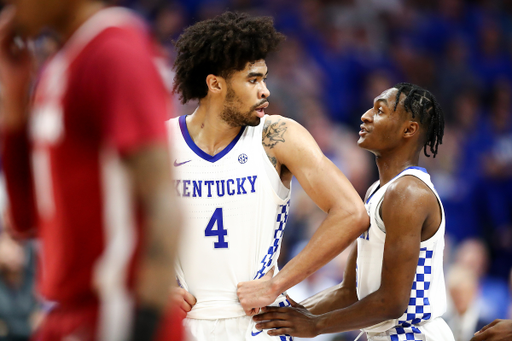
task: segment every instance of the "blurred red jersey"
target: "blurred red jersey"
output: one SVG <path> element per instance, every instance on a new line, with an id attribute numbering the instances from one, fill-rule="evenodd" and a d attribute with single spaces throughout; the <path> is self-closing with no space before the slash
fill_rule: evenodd
<path id="1" fill-rule="evenodd" d="M 103 339 L 118 340 L 120 336 L 108 335 L 113 329 L 129 331 L 129 318 L 118 318 L 131 310 L 134 302 L 132 292 L 135 261 L 143 235 L 140 224 L 139 205 L 134 199 L 129 175 L 122 163 L 121 158 L 149 144 L 167 143 L 165 121 L 168 117 L 169 97 L 155 63 L 154 49 L 144 24 L 129 11 L 121 8 L 107 8 L 94 15 L 77 30 L 62 49 L 49 61 L 42 71 L 35 90 L 27 130 L 4 135 L 4 152 L 5 170 L 10 201 L 10 213 L 14 230 L 22 234 L 30 233 L 37 225 L 37 234 L 42 244 L 39 274 L 39 289 L 43 296 L 64 308 L 98 305 L 98 328 Z"/>

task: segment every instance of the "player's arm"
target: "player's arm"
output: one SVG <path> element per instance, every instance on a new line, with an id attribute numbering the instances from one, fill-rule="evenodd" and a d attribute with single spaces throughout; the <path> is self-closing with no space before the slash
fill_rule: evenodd
<path id="1" fill-rule="evenodd" d="M 10 221 L 9 226 L 17 237 L 28 237 L 32 236 L 35 223 L 35 203 L 30 162 L 30 151 L 27 133 L 27 118 L 32 66 L 30 54 L 26 47 L 14 44 L 13 13 L 13 7 L 6 7 L 0 15 L 0 80 L 2 84 L 1 99 L 1 137 L 3 169 L 6 177 L 6 186 L 10 204 L 8 215 Z"/>
<path id="2" fill-rule="evenodd" d="M 422 228 L 426 220 L 430 214 L 439 212 L 437 201 L 433 203 L 433 195 L 430 190 L 419 184 L 419 180 L 409 177 L 404 177 L 391 185 L 386 192 L 382 206 L 382 217 L 386 227 L 386 239 L 383 258 L 383 264 L 380 288 L 376 291 L 346 308 L 336 310 L 320 315 L 307 315 L 299 308 L 267 308 L 268 312 L 254 317 L 256 321 L 272 320 L 274 321 L 258 323 L 256 327 L 260 329 L 277 328 L 268 331 L 268 335 L 278 335 L 287 334 L 295 336 L 312 336 L 320 334 L 339 332 L 358 329 L 374 325 L 385 320 L 399 318 L 406 310 L 419 256 Z"/>
<path id="3" fill-rule="evenodd" d="M 169 289 L 174 277 L 174 260 L 181 219 L 171 180 L 171 173 L 169 153 L 165 144 L 155 144 L 145 146 L 125 157 L 125 162 L 132 176 L 136 196 L 142 204 L 144 233 L 142 251 L 140 259 L 136 285 L 136 292 L 138 307 L 136 321 L 141 327 L 135 327 L 135 336 L 131 336 L 133 340 L 152 339 L 147 335 L 137 335 L 139 333 L 154 332 L 160 316 L 168 302 Z"/>
<path id="4" fill-rule="evenodd" d="M 169 153 L 167 147 L 163 144 L 154 143 L 143 147 L 123 158 L 132 178 L 137 199 L 141 202 L 143 213 L 143 227 L 144 231 L 143 242 L 143 251 L 140 261 L 140 270 L 137 291 L 140 301 L 159 309 L 163 309 L 167 301 L 170 285 L 173 281 L 174 275 L 174 258 L 177 242 L 181 216 L 172 183 Z"/>
<path id="5" fill-rule="evenodd" d="M 305 307 L 310 313 L 317 315 L 322 314 L 349 306 L 358 301 L 356 290 L 356 271 L 357 249 L 355 244 L 351 251 L 344 274 L 343 280 L 340 284 L 324 290 L 301 302 L 301 305 Z"/>
<path id="6" fill-rule="evenodd" d="M 271 146 L 275 162 L 285 167 L 295 176 L 308 195 L 327 215 L 304 249 L 294 258 L 274 277 L 267 276 L 259 280 L 239 283 L 238 296 L 245 311 L 248 315 L 257 308 L 271 304 L 279 294 L 308 277 L 340 253 L 369 226 L 369 220 L 360 197 L 343 173 L 324 155 L 315 141 L 308 131 L 295 121 L 279 116 L 271 116 L 267 118 L 270 127 L 263 143 Z"/>

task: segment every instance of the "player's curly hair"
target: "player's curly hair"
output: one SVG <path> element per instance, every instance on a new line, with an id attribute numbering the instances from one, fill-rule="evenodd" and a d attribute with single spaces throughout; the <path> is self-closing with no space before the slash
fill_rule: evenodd
<path id="1" fill-rule="evenodd" d="M 173 91 L 179 93 L 182 104 L 192 99 L 200 99 L 206 96 L 208 90 L 205 80 L 208 75 L 212 74 L 227 78 L 235 71 L 243 70 L 248 62 L 253 62 L 261 59 L 265 59 L 268 53 L 277 49 L 278 44 L 285 39 L 284 35 L 276 31 L 271 17 L 250 17 L 246 14 L 230 12 L 226 12 L 214 18 L 199 22 L 187 28 L 175 43 L 177 55 L 174 65 L 175 71 L 174 86 Z"/>
<path id="2" fill-rule="evenodd" d="M 438 151 L 439 144 L 442 144 L 442 140 L 444 133 L 444 114 L 438 102 L 432 93 L 416 85 L 409 83 L 398 83 L 393 87 L 399 90 L 397 92 L 395 107 L 395 112 L 399 102 L 400 96 L 403 92 L 406 96 L 403 104 L 406 111 L 411 113 L 413 118 L 418 117 L 420 124 L 426 128 L 426 140 L 424 146 L 424 153 L 427 157 L 431 156 L 427 152 L 427 146 L 430 147 L 430 151 L 433 155 L 434 159 Z"/>

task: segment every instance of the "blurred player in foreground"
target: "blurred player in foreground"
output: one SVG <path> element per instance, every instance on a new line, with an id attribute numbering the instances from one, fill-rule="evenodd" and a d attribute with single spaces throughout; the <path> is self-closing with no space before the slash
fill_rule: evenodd
<path id="1" fill-rule="evenodd" d="M 444 126 L 443 114 L 435 98 L 430 92 L 412 84 L 400 83 L 375 98 L 373 107 L 362 116 L 359 146 L 375 154 L 380 180 L 369 188 L 364 202 L 372 224 L 357 240 L 357 246 L 352 253 L 342 283 L 303 301 L 301 305 L 291 302 L 292 308 L 265 308 L 266 312 L 253 318 L 257 321 L 274 320 L 269 322 L 258 322 L 257 329 L 279 328 L 267 331 L 272 335 L 287 334 L 306 337 L 312 337 L 319 334 L 361 329 L 365 331 L 369 340 L 399 340 L 454 341 L 452 332 L 441 317 L 446 308 L 446 295 L 443 267 L 445 220 L 443 207 L 426 170 L 417 166 L 422 148 L 428 157 L 427 147 L 435 157 L 442 141 Z"/>
<path id="2" fill-rule="evenodd" d="M 504 341 L 512 339 L 512 320 L 503 320 L 497 319 L 492 322 L 484 327 L 479 331 L 475 333 L 475 336 L 470 341 Z"/>
<path id="3" fill-rule="evenodd" d="M 2 85 L 2 153 L 10 202 L 10 215 L 15 235 L 26 237 L 37 236 L 42 242 L 39 282 L 40 293 L 47 299 L 56 303 L 37 336 L 37 340 L 152 340 L 167 300 L 173 276 L 174 252 L 180 218 L 173 191 L 165 123 L 168 116 L 168 95 L 153 61 L 152 47 L 144 24 L 129 11 L 119 8 L 105 8 L 103 2 L 88 0 L 12 0 L 12 6 L 2 12 L 0 20 L 0 81 Z M 31 56 L 24 43 L 48 26 L 62 38 L 63 46 L 39 74 L 34 92 L 29 91 L 33 84 Z"/>
<path id="4" fill-rule="evenodd" d="M 187 221 L 178 255 L 177 275 L 183 288 L 177 297 L 188 314 L 185 324 L 193 340 L 266 340 L 269 336 L 252 328 L 254 324 L 249 316 L 268 304 L 289 305 L 282 293 L 318 269 L 342 251 L 368 227 L 368 218 L 358 194 L 343 174 L 323 154 L 311 135 L 295 121 L 279 116 L 265 116 L 270 93 L 265 84 L 268 71 L 265 61 L 267 54 L 275 50 L 284 36 L 274 30 L 272 18 L 254 17 L 227 12 L 213 19 L 199 22 L 185 30 L 176 43 L 177 50 L 175 88 L 185 103 L 196 98 L 200 104 L 193 114 L 170 120 L 171 145 L 176 148 L 174 164 L 176 175 L 175 190 L 182 200 Z M 316 204 L 328 214 L 304 250 L 278 273 L 277 264 L 284 227 L 288 218 L 291 179 L 293 174 Z"/>

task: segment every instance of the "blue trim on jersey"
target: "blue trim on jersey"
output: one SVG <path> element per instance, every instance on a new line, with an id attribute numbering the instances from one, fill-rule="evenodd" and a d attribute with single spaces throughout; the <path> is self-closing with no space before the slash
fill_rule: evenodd
<path id="1" fill-rule="evenodd" d="M 407 168 L 403 171 L 410 169 L 414 169 L 419 170 L 427 174 L 428 174 L 427 170 L 424 168 L 422 167 L 412 166 Z"/>
<path id="2" fill-rule="evenodd" d="M 366 204 L 368 204 L 370 200 L 373 196 L 380 188 L 380 186 L 381 188 L 380 183 L 373 192 L 368 198 L 366 201 Z"/>
<path id="3" fill-rule="evenodd" d="M 179 126 L 186 143 L 194 153 L 205 160 L 213 163 L 219 160 L 224 156 L 231 151 L 241 137 L 245 130 L 245 126 L 241 127 L 240 131 L 236 137 L 231 141 L 229 145 L 220 152 L 213 156 L 206 153 L 197 146 L 191 137 L 188 130 L 186 123 L 186 115 L 184 115 L 179 117 Z"/>
<path id="4" fill-rule="evenodd" d="M 423 167 L 411 166 L 412 167 L 408 167 L 395 176 L 391 181 L 392 181 L 399 176 L 400 176 L 400 174 L 410 169 L 415 169 L 423 172 L 427 174 L 428 174 L 427 170 L 424 168 Z M 380 183 L 371 195 L 370 195 L 366 201 L 366 203 L 368 203 L 375 193 L 381 188 Z"/>

